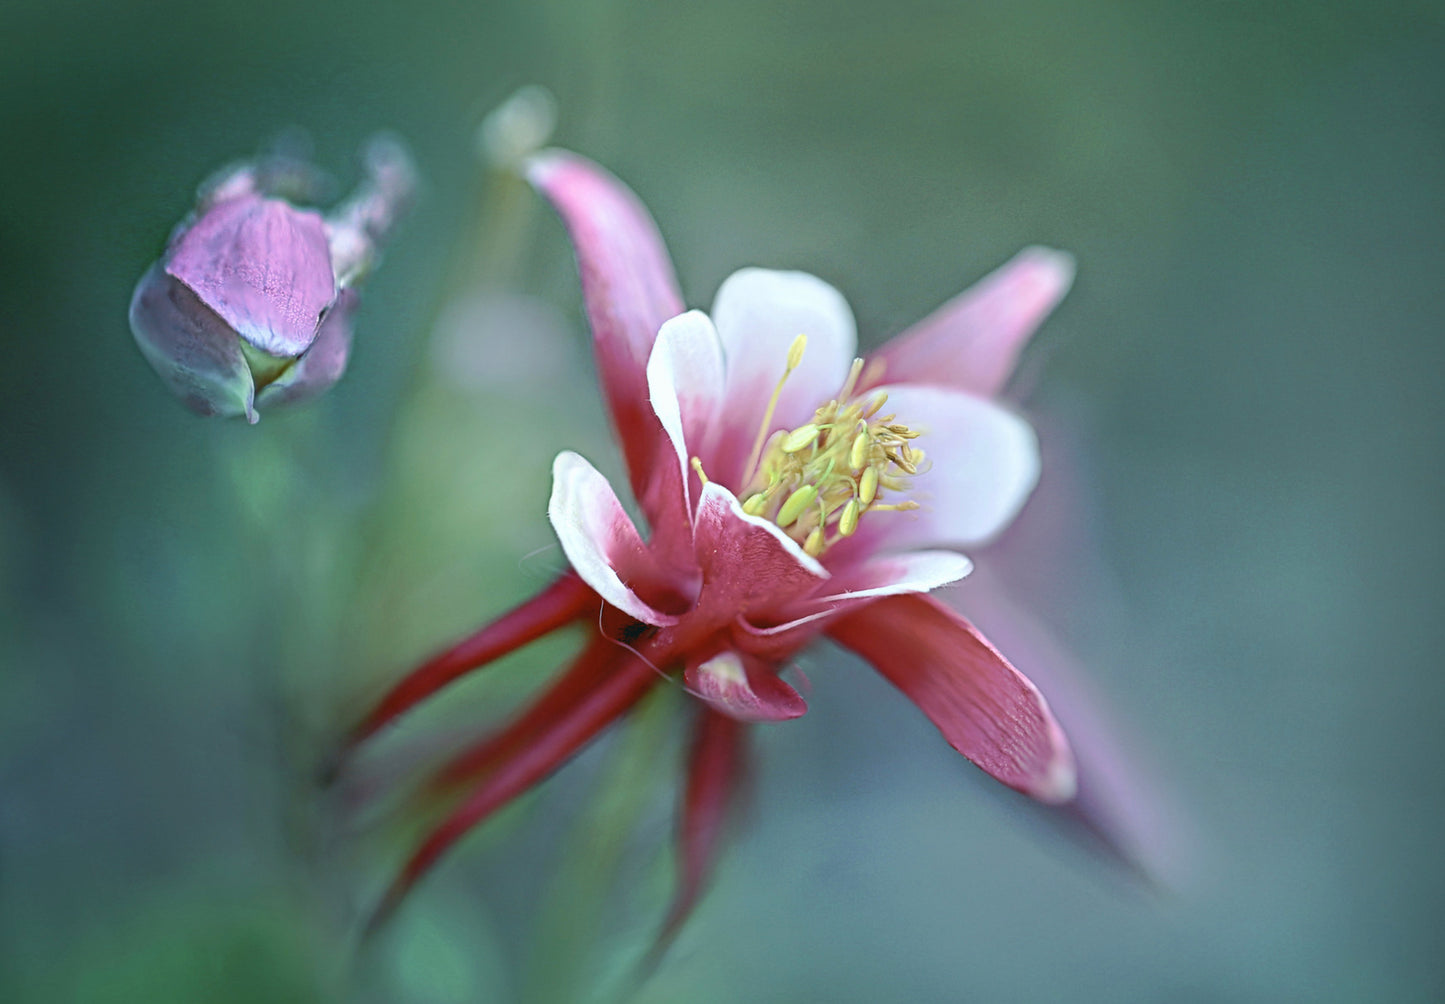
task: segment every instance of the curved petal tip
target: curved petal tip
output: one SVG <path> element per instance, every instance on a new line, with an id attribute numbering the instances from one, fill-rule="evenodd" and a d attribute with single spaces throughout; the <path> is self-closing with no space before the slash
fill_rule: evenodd
<path id="1" fill-rule="evenodd" d="M 689 689 L 714 709 L 739 721 L 750 723 L 783 721 L 801 717 L 807 710 L 806 702 L 797 691 L 781 679 L 773 669 L 731 651 L 725 651 L 685 670 L 684 679 Z"/>
<path id="2" fill-rule="evenodd" d="M 1026 793 L 1039 801 L 1055 805 L 1071 802 L 1078 793 L 1078 775 L 1076 762 L 1068 739 L 1052 713 L 1044 696 L 1035 688 L 1038 702 L 1048 722 L 1052 751 L 1052 757 L 1042 772 L 1027 789 Z"/>
<path id="3" fill-rule="evenodd" d="M 627 580 L 657 578 L 651 559 L 636 529 L 604 476 L 581 456 L 568 450 L 557 455 L 553 467 L 553 489 L 547 513 L 569 562 L 580 577 L 607 602 L 644 623 L 660 627 L 676 623 L 677 618 L 657 610 L 640 598 Z"/>
<path id="4" fill-rule="evenodd" d="M 1022 250 L 1015 260 L 1019 265 L 1029 269 L 1031 282 L 1042 298 L 1050 298 L 1056 301 L 1066 294 L 1072 285 L 1077 271 L 1076 257 L 1069 252 L 1040 245 L 1033 245 Z"/>

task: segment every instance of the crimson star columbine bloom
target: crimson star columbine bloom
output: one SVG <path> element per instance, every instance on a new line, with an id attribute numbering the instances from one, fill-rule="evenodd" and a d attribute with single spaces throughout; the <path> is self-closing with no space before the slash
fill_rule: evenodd
<path id="1" fill-rule="evenodd" d="M 1073 271 L 1068 256 L 1032 248 L 871 356 L 855 359 L 855 320 L 838 291 L 806 273 L 745 269 L 722 284 L 711 315 L 684 310 L 666 251 L 648 212 L 619 181 L 582 157 L 553 151 L 532 158 L 528 178 L 561 214 L 575 245 L 603 390 L 649 532 L 645 540 L 600 472 L 575 452 L 557 456 L 549 516 L 572 568 L 536 597 L 415 670 L 386 696 L 351 737 L 355 743 L 458 676 L 567 623 L 588 622 L 592 636 L 567 670 L 508 726 L 452 759 L 439 776 L 442 785 L 472 785 L 457 807 L 416 850 L 389 891 L 383 913 L 465 832 L 555 769 L 653 688 L 679 677 L 699 704 L 680 824 L 680 881 L 667 929 L 674 930 L 699 894 L 728 800 L 740 777 L 746 723 L 790 719 L 805 713 L 804 700 L 779 674 L 799 651 L 823 634 L 861 655 L 920 708 L 955 748 L 999 781 L 1045 803 L 1067 802 L 1075 793 L 1074 758 L 1043 696 L 960 615 L 922 594 L 967 575 L 971 563 L 954 549 L 986 541 L 1012 520 L 1036 483 L 1039 455 L 1030 425 L 992 399 L 1010 375 L 1020 346 L 1068 288 Z"/>

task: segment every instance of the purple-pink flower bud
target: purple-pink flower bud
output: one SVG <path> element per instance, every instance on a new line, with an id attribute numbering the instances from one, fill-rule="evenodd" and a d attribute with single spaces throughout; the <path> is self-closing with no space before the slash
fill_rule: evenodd
<path id="1" fill-rule="evenodd" d="M 398 142 L 375 138 L 366 151 L 367 180 L 326 219 L 316 210 L 296 207 L 276 193 L 311 171 L 306 165 L 245 164 L 203 189 L 196 211 L 174 232 L 164 255 L 139 281 L 130 306 L 130 321 L 138 346 L 169 388 L 198 413 L 258 419 L 257 409 L 298 402 L 319 395 L 342 376 L 350 350 L 352 317 L 358 298 L 352 285 L 375 265 L 381 245 L 409 204 L 415 180 L 410 160 Z"/>

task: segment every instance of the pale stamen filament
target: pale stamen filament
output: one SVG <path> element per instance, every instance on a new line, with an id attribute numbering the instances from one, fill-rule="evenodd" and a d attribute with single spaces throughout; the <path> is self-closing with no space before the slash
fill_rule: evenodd
<path id="1" fill-rule="evenodd" d="M 757 436 L 747 462 L 744 466 L 745 475 L 743 480 L 750 481 L 756 473 L 756 468 L 762 455 L 763 447 L 769 436 L 772 420 L 784 386 L 788 378 L 801 362 L 806 347 L 807 339 L 806 334 L 798 334 L 790 346 L 784 371 L 773 391 L 764 414 Z"/>

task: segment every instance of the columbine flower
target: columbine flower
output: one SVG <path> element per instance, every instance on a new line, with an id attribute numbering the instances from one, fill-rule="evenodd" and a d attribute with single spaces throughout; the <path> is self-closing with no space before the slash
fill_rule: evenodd
<path id="1" fill-rule="evenodd" d="M 572 568 L 536 597 L 415 670 L 386 696 L 351 736 L 359 741 L 453 679 L 575 620 L 591 624 L 591 637 L 570 667 L 508 726 L 451 760 L 438 779 L 443 786 L 473 785 L 460 803 L 411 856 L 383 902 L 383 913 L 464 833 L 544 777 L 657 686 L 679 677 L 699 704 L 680 822 L 680 882 L 666 930 L 673 931 L 700 893 L 726 806 L 741 776 L 747 723 L 790 719 L 805 713 L 805 701 L 780 674 L 799 651 L 824 634 L 865 658 L 929 717 L 950 744 L 999 781 L 1045 803 L 1066 802 L 1076 792 L 1073 756 L 1043 697 L 962 616 L 922 594 L 967 575 L 971 565 L 956 549 L 988 540 L 1011 520 L 1036 484 L 1036 438 L 1023 418 L 994 402 L 1024 341 L 1070 285 L 1072 262 L 1060 253 L 1032 248 L 870 357 L 856 358 L 854 317 L 837 290 L 807 274 L 747 268 L 722 284 L 711 314 L 683 310 L 672 268 L 654 223 L 632 193 L 604 170 L 572 154 L 548 151 L 530 160 L 529 179 L 558 208 L 575 244 L 603 390 L 650 535 L 644 538 L 605 479 L 586 459 L 567 451 L 556 458 L 549 516 Z"/>
<path id="2" fill-rule="evenodd" d="M 197 413 L 258 419 L 257 410 L 307 400 L 327 389 L 342 376 L 350 350 L 352 317 L 357 301 L 355 284 L 376 263 L 381 245 L 410 201 L 414 178 L 409 158 L 396 142 L 379 138 L 370 142 L 364 159 L 368 177 L 354 195 L 325 218 L 315 210 L 298 208 L 278 194 L 293 188 L 305 188 L 310 167 L 283 160 L 249 163 L 230 169 L 203 188 L 195 212 L 174 231 L 164 255 L 139 281 L 130 306 L 130 323 L 139 348 L 170 389 Z"/>

